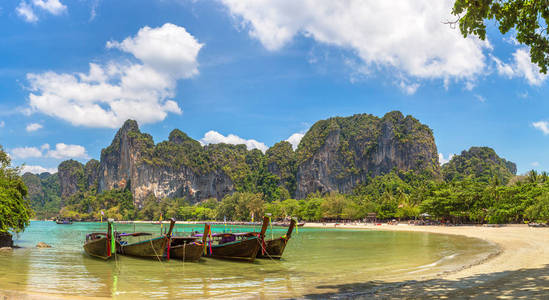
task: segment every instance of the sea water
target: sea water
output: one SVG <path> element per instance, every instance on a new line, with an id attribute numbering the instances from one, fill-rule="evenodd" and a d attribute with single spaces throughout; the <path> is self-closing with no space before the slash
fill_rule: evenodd
<path id="1" fill-rule="evenodd" d="M 293 234 L 281 261 L 257 259 L 254 263 L 230 261 L 202 258 L 199 262 L 163 261 L 117 256 L 109 261 L 92 258 L 85 254 L 82 247 L 87 233 L 106 231 L 106 223 L 75 223 L 71 225 L 59 225 L 53 222 L 34 221 L 16 240 L 16 244 L 24 248 L 0 253 L 0 291 L 16 291 L 24 293 L 90 297 L 110 297 L 122 299 L 163 298 L 267 298 L 298 297 L 339 291 L 354 284 L 362 284 L 370 282 L 391 282 L 424 278 L 445 272 L 450 272 L 471 264 L 479 263 L 497 250 L 496 246 L 481 240 L 458 236 L 412 232 L 399 232 L 326 228 L 298 228 Z M 115 224 L 116 230 L 122 232 L 148 232 L 158 235 L 161 229 L 158 224 Z M 260 227 L 227 226 L 215 225 L 213 231 L 259 231 Z M 184 234 L 203 230 L 203 225 L 177 224 L 175 231 Z M 268 229 L 267 238 L 285 235 L 286 229 L 279 226 Z M 34 248 L 39 241 L 49 244 L 52 248 Z"/>

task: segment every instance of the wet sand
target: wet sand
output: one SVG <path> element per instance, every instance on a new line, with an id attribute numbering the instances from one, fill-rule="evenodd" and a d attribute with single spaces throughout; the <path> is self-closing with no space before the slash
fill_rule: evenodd
<path id="1" fill-rule="evenodd" d="M 482 239 L 499 245 L 501 252 L 480 264 L 468 267 L 458 271 L 425 279 L 390 283 L 378 282 L 372 282 L 326 287 L 328 293 L 317 295 L 307 295 L 312 298 L 324 298 L 330 296 L 349 298 L 451 298 L 479 298 L 483 299 L 502 298 L 515 299 L 519 298 L 530 299 L 549 298 L 549 228 L 533 228 L 525 226 L 484 227 L 480 226 L 433 226 L 385 225 L 378 226 L 361 224 L 357 225 L 341 225 L 337 228 L 423 232 L 458 235 Z M 334 227 L 334 224 L 306 223 L 305 227 Z"/>

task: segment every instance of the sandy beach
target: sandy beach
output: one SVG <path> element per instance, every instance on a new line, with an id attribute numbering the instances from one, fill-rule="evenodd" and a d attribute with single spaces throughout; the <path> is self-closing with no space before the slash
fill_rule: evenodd
<path id="1" fill-rule="evenodd" d="M 313 298 L 323 298 L 329 296 L 352 298 L 376 297 L 383 298 L 473 298 L 489 299 L 493 298 L 512 299 L 520 298 L 527 299 L 549 298 L 549 228 L 535 228 L 519 225 L 512 225 L 500 227 L 470 226 L 415 226 L 404 224 L 394 225 L 348 224 L 336 226 L 339 228 L 423 232 L 458 235 L 481 239 L 497 244 L 500 249 L 498 254 L 479 264 L 467 267 L 458 271 L 423 280 L 418 280 L 390 283 L 372 282 L 326 287 L 332 291 L 318 295 L 307 295 Z M 305 227 L 334 227 L 334 224 L 306 223 Z"/>

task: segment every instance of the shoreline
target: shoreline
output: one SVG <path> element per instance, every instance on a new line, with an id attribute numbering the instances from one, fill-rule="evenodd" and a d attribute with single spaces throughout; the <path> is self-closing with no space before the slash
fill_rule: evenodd
<path id="1" fill-rule="evenodd" d="M 397 231 L 422 232 L 453 235 L 460 235 L 473 238 L 477 238 L 497 245 L 500 249 L 499 254 L 494 256 L 482 263 L 460 271 L 454 272 L 448 276 L 453 279 L 457 279 L 468 276 L 491 272 L 510 271 L 527 268 L 537 268 L 549 265 L 549 228 L 534 228 L 522 225 L 516 225 L 496 227 L 478 226 L 417 226 L 405 224 L 392 225 L 384 224 L 380 225 L 366 224 L 350 224 L 335 226 L 335 228 L 341 229 L 353 229 Z M 333 228 L 335 223 L 306 223 L 303 227 L 310 228 Z"/>
<path id="2" fill-rule="evenodd" d="M 302 296 L 298 298 L 318 298 L 322 299 L 330 297 L 343 298 L 430 298 L 434 297 L 467 298 L 473 297 L 492 298 L 506 295 L 512 298 L 524 297 L 529 298 L 542 298 L 549 297 L 549 228 L 534 228 L 522 225 L 510 225 L 499 227 L 475 226 L 417 226 L 404 224 L 392 225 L 384 224 L 380 225 L 351 223 L 335 225 L 335 223 L 306 223 L 303 227 L 310 228 L 342 229 L 422 232 L 437 234 L 457 235 L 480 239 L 497 245 L 499 251 L 483 260 L 469 265 L 465 265 L 457 270 L 419 278 L 415 280 L 407 280 L 396 282 L 382 281 L 360 282 L 341 285 L 320 287 L 322 292 Z M 8 296 L 8 299 L 50 299 L 58 297 L 65 298 L 64 295 L 39 294 L 30 292 L 4 290 L 0 289 L 0 296 Z M 93 299 L 85 296 L 75 296 L 69 298 Z M 153 223 L 150 221 L 138 221 L 135 223 Z M 180 222 L 194 224 L 195 222 Z M 324 294 L 322 289 L 326 290 Z"/>
<path id="3" fill-rule="evenodd" d="M 368 224 L 348 224 L 336 226 L 341 229 L 396 231 L 421 232 L 439 234 L 458 235 L 479 239 L 495 244 L 500 248 L 499 252 L 478 263 L 450 272 L 428 278 L 396 283 L 389 283 L 379 284 L 373 289 L 367 284 L 356 284 L 354 288 L 344 287 L 335 287 L 338 292 L 325 294 L 322 296 L 336 295 L 354 297 L 368 295 L 368 297 L 414 297 L 425 298 L 446 296 L 462 298 L 477 297 L 498 297 L 505 294 L 514 297 L 549 297 L 549 228 L 534 228 L 522 225 L 516 225 L 496 227 L 478 226 L 417 226 L 405 224 L 393 225 L 384 224 L 380 225 Z M 304 227 L 313 228 L 335 228 L 334 223 L 306 223 Z"/>

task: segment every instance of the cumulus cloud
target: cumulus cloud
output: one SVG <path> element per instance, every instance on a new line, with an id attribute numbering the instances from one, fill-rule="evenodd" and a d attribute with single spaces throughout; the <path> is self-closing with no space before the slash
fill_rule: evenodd
<path id="1" fill-rule="evenodd" d="M 17 7 L 16 8 L 16 13 L 27 22 L 32 23 L 37 22 L 38 18 L 34 12 L 34 11 L 31 5 L 24 1 L 21 1 Z"/>
<path id="2" fill-rule="evenodd" d="M 10 151 L 10 157 L 17 159 L 35 158 L 42 157 L 42 151 L 39 149 L 35 147 L 18 147 L 20 148 L 15 148 Z"/>
<path id="3" fill-rule="evenodd" d="M 59 15 L 63 13 L 67 10 L 67 7 L 64 5 L 58 0 L 33 0 L 33 4 L 37 7 L 42 9 L 54 15 Z"/>
<path id="4" fill-rule="evenodd" d="M 181 114 L 181 109 L 173 99 L 177 80 L 198 75 L 198 53 L 203 46 L 182 27 L 168 23 L 156 28 L 144 27 L 133 37 L 128 37 L 121 42 L 110 41 L 105 45 L 110 49 L 117 49 L 133 55 L 140 63 L 125 62 L 127 63 L 108 62 L 102 65 L 90 63 L 88 72 L 72 74 L 49 72 L 38 74 L 27 74 L 31 92 L 29 96 L 31 110 L 65 120 L 74 125 L 93 127 L 117 128 L 127 119 L 135 119 L 141 124 L 152 123 L 164 120 L 168 113 Z"/>
<path id="5" fill-rule="evenodd" d="M 454 155 L 453 153 L 449 154 L 447 158 L 446 159 L 442 153 L 439 153 L 439 164 L 442 165 L 447 163 L 452 159 Z"/>
<path id="6" fill-rule="evenodd" d="M 513 54 L 513 61 L 509 63 L 505 63 L 496 57 L 492 57 L 492 59 L 495 63 L 498 74 L 509 78 L 520 77 L 525 78 L 528 83 L 533 86 L 539 86 L 546 80 L 548 75 L 540 73 L 539 67 L 531 62 L 530 55 L 527 48 L 522 48 L 516 50 Z"/>
<path id="7" fill-rule="evenodd" d="M 427 0 L 410 1 L 406 0 L 387 1 L 361 0 L 336 1 L 324 0 L 306 0 L 302 1 L 288 0 L 271 1 L 267 0 L 221 0 L 233 16 L 247 28 L 250 36 L 259 40 L 266 49 L 273 51 L 279 50 L 291 41 L 298 34 L 324 44 L 350 50 L 370 69 L 385 67 L 393 68 L 405 76 L 423 79 L 432 78 L 459 80 L 469 80 L 484 72 L 486 66 L 483 48 L 491 49 L 490 43 L 473 38 L 464 38 L 458 30 L 441 23 L 452 18 L 451 13 L 454 0 L 437 1 Z M 413 84 L 403 91 L 413 93 L 417 87 Z"/>
<path id="8" fill-rule="evenodd" d="M 77 158 L 89 158 L 87 153 L 85 147 L 78 145 L 73 145 L 61 143 L 57 143 L 54 149 L 50 149 L 50 144 L 43 144 L 40 148 L 36 147 L 25 147 L 15 148 L 10 151 L 10 157 L 17 159 L 36 158 L 45 157 L 58 159 Z"/>
<path id="9" fill-rule="evenodd" d="M 44 127 L 41 124 L 37 123 L 31 123 L 26 126 L 26 130 L 27 132 L 31 132 L 36 131 Z"/>
<path id="10" fill-rule="evenodd" d="M 420 85 L 417 83 L 409 83 L 402 81 L 400 81 L 400 82 L 398 85 L 401 90 L 406 94 L 408 95 L 412 95 L 416 92 Z"/>
<path id="11" fill-rule="evenodd" d="M 534 127 L 535 128 L 543 132 L 544 135 L 548 135 L 549 133 L 549 122 L 545 121 L 539 121 L 537 122 L 533 122 L 532 124 Z"/>
<path id="12" fill-rule="evenodd" d="M 58 159 L 75 158 L 89 158 L 85 148 L 79 145 L 69 145 L 62 143 L 58 143 L 55 148 L 47 151 L 45 156 Z M 48 147 L 43 147 L 49 150 L 49 144 Z"/>
<path id="13" fill-rule="evenodd" d="M 147 26 L 139 30 L 135 37 L 128 37 L 121 42 L 111 41 L 107 42 L 107 48 L 116 48 L 132 54 L 146 65 L 154 69 L 171 75 L 177 78 L 188 78 L 198 74 L 198 63 L 196 59 L 199 52 L 203 45 L 197 42 L 195 38 L 186 31 L 185 28 L 168 23 L 159 28 L 151 28 Z"/>
<path id="14" fill-rule="evenodd" d="M 228 136 L 225 136 L 216 131 L 210 130 L 204 136 L 200 141 L 203 144 L 213 144 L 222 143 L 238 145 L 239 144 L 245 144 L 248 150 L 254 149 L 258 149 L 264 152 L 269 148 L 263 143 L 253 139 L 244 139 L 240 137 L 233 134 L 229 134 Z"/>
<path id="15" fill-rule="evenodd" d="M 21 169 L 21 174 L 27 173 L 28 172 L 36 174 L 40 174 L 46 172 L 50 173 L 52 174 L 57 173 L 57 168 L 47 168 L 37 165 L 24 165 Z"/>
<path id="16" fill-rule="evenodd" d="M 16 8 L 16 13 L 25 21 L 31 23 L 36 23 L 39 19 L 35 11 L 37 10 L 41 10 L 54 15 L 60 15 L 67 11 L 67 7 L 58 0 L 33 0 L 28 3 L 23 0 L 19 4 Z"/>
<path id="17" fill-rule="evenodd" d="M 292 146 L 292 147 L 294 150 L 297 149 L 298 146 L 300 142 L 304 135 L 303 133 L 294 133 L 287 139 L 285 140 L 288 141 Z"/>

